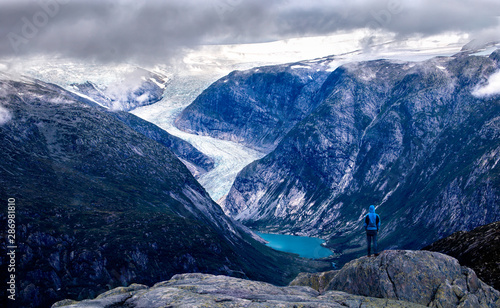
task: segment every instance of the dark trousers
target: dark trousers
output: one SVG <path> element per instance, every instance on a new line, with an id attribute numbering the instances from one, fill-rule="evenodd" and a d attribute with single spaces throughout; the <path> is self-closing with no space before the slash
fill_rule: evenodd
<path id="1" fill-rule="evenodd" d="M 371 254 L 371 243 L 373 240 L 373 249 L 375 254 L 378 252 L 377 247 L 377 233 L 379 233 L 375 230 L 368 230 L 366 231 L 367 239 L 367 252 L 369 257 Z"/>

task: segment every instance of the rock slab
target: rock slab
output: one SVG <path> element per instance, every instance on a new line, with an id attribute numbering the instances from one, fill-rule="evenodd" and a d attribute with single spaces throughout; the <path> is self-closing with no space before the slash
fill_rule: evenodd
<path id="1" fill-rule="evenodd" d="M 482 282 L 471 269 L 460 266 L 456 259 L 436 252 L 418 251 L 385 251 L 377 257 L 363 257 L 346 264 L 341 270 L 312 274 L 300 274 L 288 287 L 279 287 L 267 283 L 230 277 L 196 273 L 175 275 L 171 280 L 158 283 L 151 288 L 141 285 L 133 285 L 114 289 L 102 294 L 95 299 L 78 302 L 67 300 L 56 303 L 51 307 L 79 308 L 84 307 L 243 307 L 432 307 L 473 307 L 496 308 L 500 307 L 500 292 Z"/>
<path id="2" fill-rule="evenodd" d="M 500 293 L 477 278 L 475 272 L 469 268 L 461 266 L 457 260 L 444 254 L 434 252 L 399 250 L 382 252 L 378 257 L 363 257 L 352 261 L 347 264 L 339 271 L 333 272 L 331 280 L 327 283 L 323 281 L 321 285 L 326 286 L 322 291 L 334 290 L 369 297 L 393 299 L 410 302 L 430 307 L 500 307 Z M 321 281 L 322 274 L 313 274 L 317 277 L 309 277 L 305 274 L 301 274 L 290 285 L 308 285 L 312 282 Z"/>
<path id="3" fill-rule="evenodd" d="M 80 308 L 85 307 L 142 307 L 146 308 L 163 307 L 307 307 L 391 307 L 397 308 L 410 307 L 424 307 L 416 304 L 394 300 L 372 298 L 348 294 L 344 292 L 332 291 L 321 294 L 312 288 L 304 286 L 297 286 L 279 287 L 266 283 L 223 276 L 217 276 L 208 274 L 193 273 L 176 275 L 171 280 L 159 283 L 148 289 L 136 285 L 129 288 L 119 288 L 106 292 L 95 299 L 78 302 L 67 300 L 56 303 L 52 307 Z"/>

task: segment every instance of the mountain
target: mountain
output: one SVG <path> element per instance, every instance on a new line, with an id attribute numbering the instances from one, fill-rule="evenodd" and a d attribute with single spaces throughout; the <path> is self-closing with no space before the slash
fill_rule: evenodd
<path id="1" fill-rule="evenodd" d="M 214 160 L 201 152 L 189 143 L 179 138 L 168 133 L 154 124 L 144 120 L 128 112 L 120 111 L 113 111 L 109 113 L 137 132 L 138 132 L 151 139 L 156 141 L 170 149 L 186 166 L 195 177 L 196 178 L 214 168 Z"/>
<path id="2" fill-rule="evenodd" d="M 415 251 L 387 251 L 376 258 L 363 258 L 352 261 L 340 270 L 336 271 L 329 277 L 327 290 L 316 290 L 310 287 L 310 274 L 301 273 L 288 287 L 278 287 L 265 283 L 234 278 L 197 273 L 177 275 L 168 281 L 160 282 L 149 288 L 143 285 L 133 285 L 127 288 L 116 288 L 100 295 L 96 299 L 79 302 L 67 300 L 56 303 L 51 307 L 65 307 L 69 308 L 90 307 L 220 307 L 379 307 L 497 307 L 500 302 L 500 293 L 479 280 L 473 271 L 465 267 L 461 267 L 455 259 L 438 253 Z M 320 273 L 311 275 L 317 277 L 324 275 Z M 401 275 L 402 272 L 411 275 Z"/>
<path id="3" fill-rule="evenodd" d="M 114 83 L 103 85 L 98 85 L 90 81 L 86 81 L 82 83 L 73 83 L 69 85 L 69 88 L 87 96 L 102 105 L 114 110 L 119 110 L 128 111 L 138 107 L 153 104 L 157 102 L 162 98 L 164 90 L 169 80 L 166 76 L 156 72 L 152 72 L 141 68 L 136 68 L 121 78 L 125 79 Z"/>
<path id="4" fill-rule="evenodd" d="M 318 100 L 310 100 L 328 75 L 326 71 L 329 67 L 325 61 L 311 61 L 282 65 L 267 66 L 243 71 L 235 71 L 213 83 L 195 99 L 193 103 L 184 109 L 174 123 L 178 128 L 187 132 L 211 136 L 220 139 L 236 141 L 257 149 L 269 151 L 274 148 L 288 131 L 297 123 L 309 114 L 316 107 Z"/>
<path id="5" fill-rule="evenodd" d="M 111 110 L 94 99 L 80 92 L 69 92 L 68 94 L 71 98 L 85 103 L 90 106 L 94 107 L 116 118 L 137 132 L 145 136 L 162 144 L 168 148 L 186 165 L 193 175 L 197 178 L 201 175 L 214 168 L 214 160 L 197 149 L 188 142 L 170 134 L 156 125 L 140 118 L 128 112 L 119 110 Z M 57 91 L 66 91 L 65 88 L 55 84 L 45 82 L 34 78 L 34 82 L 43 83 L 45 87 Z M 4 76 L 8 78 L 9 75 Z"/>
<path id="6" fill-rule="evenodd" d="M 220 207 L 214 203 L 184 165 L 167 147 L 135 131 L 104 108 L 89 105 L 87 100 L 75 98 L 75 94 L 56 86 L 32 79 L 18 81 L 2 78 L 0 82 L 0 139 L 2 146 L 0 165 L 0 200 L 15 199 L 15 223 L 16 265 L 16 303 L 24 307 L 45 307 L 62 298 L 84 299 L 118 286 L 126 286 L 134 282 L 151 285 L 155 282 L 171 278 L 175 274 L 189 272 L 201 272 L 251 278 L 281 284 L 289 282 L 298 271 L 325 267 L 325 263 L 309 261 L 274 251 L 253 239 L 253 235 L 224 215 Z M 1 228 L 5 237 L 7 228 L 7 210 L 0 213 Z M 1 254 L 2 273 L 7 273 L 7 254 Z M 2 288 L 0 296 L 6 300 L 6 288 Z M 0 245 L 4 252 L 8 247 L 4 240 Z"/>
<path id="7" fill-rule="evenodd" d="M 420 248 L 458 230 L 468 230 L 500 219 L 500 182 L 498 159 L 500 148 L 500 107 L 498 95 L 478 97 L 473 94 L 478 87 L 486 84 L 489 77 L 499 70 L 499 50 L 488 56 L 475 56 L 470 53 L 460 53 L 451 57 L 438 57 L 418 62 L 379 60 L 345 64 L 329 74 L 320 87 L 300 99 L 311 104 L 310 111 L 286 133 L 273 151 L 263 158 L 249 165 L 239 173 L 224 203 L 224 211 L 247 226 L 263 231 L 316 236 L 327 238 L 329 247 L 343 253 L 343 262 L 363 253 L 365 244 L 361 220 L 370 204 L 375 204 L 382 219 L 380 247 Z M 230 74 L 205 91 L 177 121 L 181 128 L 188 120 L 196 131 L 220 136 L 231 128 L 249 144 L 263 145 L 258 136 L 277 136 L 287 131 L 278 126 L 275 133 L 249 109 L 248 113 L 239 113 L 250 104 L 262 114 L 275 112 L 275 105 L 263 110 L 261 100 L 242 95 L 253 89 L 281 89 L 278 95 L 275 90 L 265 90 L 261 97 L 295 97 L 290 93 L 283 93 L 291 83 L 287 78 L 283 88 L 275 78 L 269 82 L 261 77 L 260 68 L 243 73 L 252 84 L 241 82 L 241 72 Z M 242 86 L 240 99 L 227 100 L 215 89 L 238 83 Z M 210 103 L 208 118 L 191 110 L 199 108 L 201 100 Z M 225 122 L 226 116 L 234 114 L 237 120 Z M 301 94 L 302 85 L 292 92 Z"/>
<path id="8" fill-rule="evenodd" d="M 492 286 L 496 289 L 500 289 L 500 263 L 498 262 L 500 254 L 500 221 L 479 227 L 467 232 L 465 231 L 458 231 L 447 237 L 439 240 L 422 249 L 425 250 L 440 252 L 451 256 L 455 258 L 463 265 L 472 268 L 477 274 L 480 279 Z"/>
<path id="9" fill-rule="evenodd" d="M 47 71 L 39 67 L 35 72 L 27 72 L 27 74 L 37 76 L 36 80 L 44 82 L 46 86 L 58 90 L 64 89 L 71 92 L 70 94 L 74 99 L 82 101 L 93 107 L 103 108 L 136 131 L 168 147 L 189 169 L 196 178 L 214 168 L 214 160 L 202 153 L 189 143 L 177 137 L 171 135 L 156 125 L 135 116 L 127 112 L 138 107 L 154 104 L 163 98 L 165 89 L 172 90 L 167 86 L 173 81 L 163 73 L 150 71 L 142 68 L 125 66 L 125 68 L 119 67 L 106 69 L 114 72 L 109 76 L 105 76 L 98 84 L 88 80 L 77 83 L 68 83 L 68 80 L 85 80 L 86 73 L 95 80 L 96 68 L 92 66 L 86 71 L 80 72 L 74 68 L 67 68 L 67 75 L 57 76 L 65 73 L 65 65 L 56 62 L 53 67 Z M 59 73 L 55 77 L 51 76 L 54 71 Z M 54 83 L 43 81 L 54 79 Z"/>

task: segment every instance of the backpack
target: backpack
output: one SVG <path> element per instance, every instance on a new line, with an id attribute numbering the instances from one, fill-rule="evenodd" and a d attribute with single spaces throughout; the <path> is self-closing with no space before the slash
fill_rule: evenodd
<path id="1" fill-rule="evenodd" d="M 371 215 L 369 214 L 368 213 L 365 217 L 365 222 L 367 226 L 366 228 L 373 227 L 378 231 L 378 227 L 377 227 L 380 221 L 379 215 L 375 214 L 376 220 L 375 222 L 372 222 L 370 218 Z"/>

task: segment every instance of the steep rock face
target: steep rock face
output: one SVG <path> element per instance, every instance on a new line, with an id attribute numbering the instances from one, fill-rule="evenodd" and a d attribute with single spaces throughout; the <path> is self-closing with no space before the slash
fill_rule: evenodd
<path id="1" fill-rule="evenodd" d="M 312 99 L 328 74 L 321 63 L 293 63 L 295 64 L 262 67 L 244 71 L 235 71 L 215 82 L 208 88 L 190 105 L 180 114 L 175 123 L 178 128 L 188 132 L 212 136 L 220 139 L 231 140 L 243 143 L 251 147 L 268 151 L 276 146 L 281 139 L 294 125 L 305 117 L 317 106 L 318 100 Z"/>
<path id="2" fill-rule="evenodd" d="M 500 264 L 499 260 L 500 252 L 500 221 L 494 223 L 479 227 L 469 232 L 461 231 L 456 232 L 449 236 L 439 240 L 423 248 L 425 250 L 440 252 L 456 258 L 463 265 L 472 268 L 477 274 L 479 278 L 493 287 L 498 290 L 500 289 Z"/>
<path id="3" fill-rule="evenodd" d="M 148 284 L 167 279 L 177 273 L 195 271 L 255 278 L 282 284 L 287 283 L 299 268 L 314 268 L 325 264 L 313 263 L 276 252 L 253 240 L 251 236 L 228 219 L 174 154 L 163 145 L 136 132 L 107 112 L 76 100 L 71 93 L 41 82 L 0 80 L 0 99 L 2 118 L 0 129 L 2 148 L 0 164 L 0 200 L 16 199 L 16 266 L 17 296 L 16 303 L 24 307 L 43 307 L 61 298 L 86 299 L 114 287 L 134 282 Z M 2 257 L 2 272 L 7 273 L 5 258 L 5 253 Z M 0 221 L 6 222 L 7 211 L 0 213 Z M 6 300 L 6 289 L 2 288 L 0 296 Z M 4 240 L 0 245 L 4 250 L 7 244 Z"/>
<path id="4" fill-rule="evenodd" d="M 498 307 L 500 303 L 500 293 L 477 278 L 474 271 L 465 267 L 461 267 L 456 259 L 439 253 L 435 253 L 419 251 L 385 251 L 377 257 L 364 257 L 351 261 L 338 271 L 332 272 L 325 277 L 331 277 L 324 291 L 333 290 L 346 292 L 352 294 L 380 298 L 396 299 L 431 307 Z M 306 279 L 306 275 L 302 274 L 290 284 L 297 286 L 302 285 L 307 287 L 312 279 Z"/>
<path id="5" fill-rule="evenodd" d="M 327 78 L 316 97 L 325 97 L 318 107 L 287 134 L 274 151 L 262 159 L 251 164 L 240 172 L 224 204 L 225 211 L 248 226 L 261 230 L 322 236 L 330 239 L 328 243 L 331 248 L 346 252 L 340 262 L 361 254 L 365 244 L 361 220 L 370 204 L 376 204 L 382 219 L 381 246 L 418 248 L 460 229 L 469 229 L 500 219 L 500 183 L 498 159 L 500 151 L 500 106 L 498 97 L 477 98 L 471 94 L 478 84 L 482 84 L 499 66 L 493 58 L 459 55 L 449 58 L 441 57 L 418 63 L 394 62 L 383 60 L 350 64 L 340 67 Z"/>

